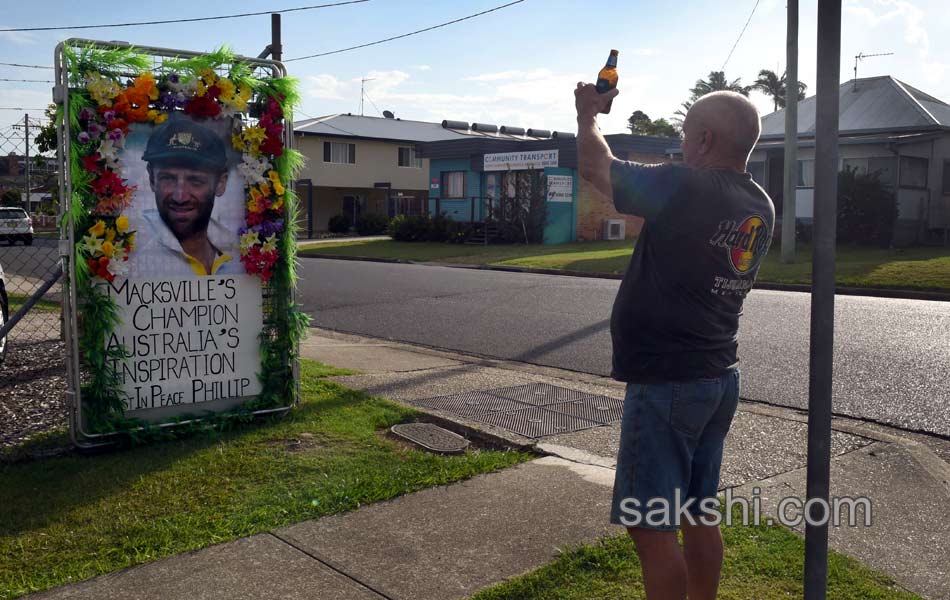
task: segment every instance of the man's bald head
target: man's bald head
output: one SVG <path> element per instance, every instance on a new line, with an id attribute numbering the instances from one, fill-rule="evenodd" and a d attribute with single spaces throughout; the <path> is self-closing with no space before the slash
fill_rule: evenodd
<path id="1" fill-rule="evenodd" d="M 721 91 L 707 94 L 696 101 L 689 110 L 683 124 L 684 136 L 683 148 L 684 160 L 687 164 L 698 167 L 740 165 L 744 169 L 748 157 L 760 134 L 760 122 L 758 112 L 749 99 L 738 93 Z"/>

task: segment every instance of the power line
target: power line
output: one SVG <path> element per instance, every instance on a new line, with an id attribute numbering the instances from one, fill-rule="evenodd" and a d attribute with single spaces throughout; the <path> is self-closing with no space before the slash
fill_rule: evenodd
<path id="1" fill-rule="evenodd" d="M 337 50 L 284 60 L 283 62 L 289 62 L 331 55 L 380 44 L 440 28 L 480 16 L 506 8 L 524 1 L 525 0 L 515 0 L 515 1 L 464 17 L 407 33 L 368 43 Z"/>
<path id="2" fill-rule="evenodd" d="M 756 0 L 756 2 L 752 10 L 735 43 L 729 53 L 727 57 L 720 70 L 724 72 L 726 64 L 729 62 L 733 53 L 742 37 L 754 14 L 759 4 L 760 0 Z"/>
<path id="3" fill-rule="evenodd" d="M 23 79 L 14 79 L 0 78 L 0 81 L 7 82 L 15 82 L 38 83 L 55 83 L 51 80 L 45 80 Z"/>
<path id="4" fill-rule="evenodd" d="M 0 110 L 9 110 L 22 111 L 35 110 L 44 111 L 47 109 L 43 108 L 31 108 L 9 107 L 0 107 Z"/>
<path id="5" fill-rule="evenodd" d="M 46 27 L 16 28 L 0 29 L 0 32 L 21 32 L 44 31 L 104 28 L 125 27 L 206 21 L 250 17 L 278 13 L 284 13 L 332 7 L 366 2 L 370 0 L 349 0 L 332 3 L 277 10 L 207 17 L 154 21 L 88 25 Z"/>
<path id="6" fill-rule="evenodd" d="M 48 69 L 52 70 L 54 68 L 50 66 L 33 65 L 29 65 L 14 63 L 10 63 L 0 62 L 0 66 L 18 67 L 23 68 L 44 69 Z"/>

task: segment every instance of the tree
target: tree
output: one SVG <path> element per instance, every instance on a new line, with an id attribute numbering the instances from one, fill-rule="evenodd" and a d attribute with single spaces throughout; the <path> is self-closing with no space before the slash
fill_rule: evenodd
<path id="1" fill-rule="evenodd" d="M 653 121 L 647 114 L 637 109 L 628 119 L 628 127 L 633 135 L 643 135 L 679 138 L 680 134 L 676 127 L 665 119 L 661 118 Z"/>
<path id="2" fill-rule="evenodd" d="M 773 71 L 766 69 L 760 70 L 758 77 L 750 88 L 760 91 L 773 99 L 774 107 L 775 112 L 786 106 L 786 73 L 783 73 L 780 77 Z M 798 81 L 798 101 L 804 100 L 807 86 L 804 82 Z"/>
<path id="3" fill-rule="evenodd" d="M 686 114 L 693 103 L 703 96 L 710 93 L 718 91 L 730 91 L 739 93 L 745 96 L 748 96 L 752 86 L 742 86 L 740 77 L 730 81 L 727 79 L 723 71 L 711 71 L 708 76 L 708 79 L 698 79 L 694 85 L 690 90 L 690 98 L 682 104 L 682 108 L 674 113 L 680 117 L 680 121 L 685 120 Z"/>
<path id="4" fill-rule="evenodd" d="M 23 202 L 22 197 L 22 191 L 18 188 L 12 187 L 14 188 L 8 188 L 0 194 L 0 206 L 17 207 L 21 207 Z"/>

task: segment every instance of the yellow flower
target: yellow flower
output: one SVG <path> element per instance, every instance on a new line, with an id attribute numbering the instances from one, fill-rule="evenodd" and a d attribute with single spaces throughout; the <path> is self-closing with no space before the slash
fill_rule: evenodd
<path id="1" fill-rule="evenodd" d="M 116 235 L 116 231 L 114 229 L 108 228 L 106 231 L 105 235 L 105 239 L 107 242 L 111 242 L 115 239 Z"/>
<path id="2" fill-rule="evenodd" d="M 260 127 L 246 127 L 243 132 L 243 136 L 246 141 L 253 144 L 259 144 L 266 139 L 266 130 Z"/>
<path id="3" fill-rule="evenodd" d="M 128 230 L 129 226 L 129 218 L 123 215 L 116 218 L 116 227 L 119 233 L 123 233 Z"/>
<path id="4" fill-rule="evenodd" d="M 262 196 L 259 190 L 255 187 L 251 187 L 250 189 L 250 193 L 252 200 L 256 202 L 258 200 L 262 197 Z"/>
<path id="5" fill-rule="evenodd" d="M 261 194 L 266 197 L 267 196 L 271 195 L 272 191 L 270 185 L 269 186 L 266 182 L 260 184 L 259 187 Z"/>
<path id="6" fill-rule="evenodd" d="M 246 148 L 244 141 L 242 137 L 239 133 L 232 134 L 231 142 L 233 147 L 238 150 L 243 152 Z"/>
<path id="7" fill-rule="evenodd" d="M 135 233 L 132 233 L 127 236 L 126 241 L 131 247 L 134 244 L 135 240 Z"/>
<path id="8" fill-rule="evenodd" d="M 267 175 L 270 180 L 275 183 L 279 183 L 279 175 L 276 171 L 272 170 L 270 170 Z"/>
<path id="9" fill-rule="evenodd" d="M 233 99 L 236 89 L 234 83 L 230 79 L 222 78 L 218 80 L 217 85 L 221 90 L 221 94 L 220 96 L 223 101 L 230 103 Z"/>
<path id="10" fill-rule="evenodd" d="M 111 241 L 107 241 L 102 244 L 101 250 L 104 256 L 111 257 L 113 253 L 115 248 Z"/>
<path id="11" fill-rule="evenodd" d="M 102 237 L 105 232 L 105 224 L 103 220 L 98 220 L 96 224 L 88 229 L 88 233 L 89 233 L 96 237 Z"/>
<path id="12" fill-rule="evenodd" d="M 150 109 L 147 114 L 148 119 L 152 121 L 157 125 L 162 123 L 168 119 L 168 114 L 160 111 L 156 109 Z"/>
<path id="13" fill-rule="evenodd" d="M 272 209 L 277 211 L 281 210 L 284 204 L 284 196 L 280 196 L 277 201 L 273 203 L 272 208 Z"/>
<path id="14" fill-rule="evenodd" d="M 241 84 L 238 90 L 238 95 L 242 100 L 247 101 L 251 98 L 252 92 L 251 87 Z"/>
<path id="15" fill-rule="evenodd" d="M 278 196 L 282 196 L 285 192 L 285 189 L 279 181 L 277 181 L 273 183 L 273 185 L 274 193 L 278 195 Z"/>

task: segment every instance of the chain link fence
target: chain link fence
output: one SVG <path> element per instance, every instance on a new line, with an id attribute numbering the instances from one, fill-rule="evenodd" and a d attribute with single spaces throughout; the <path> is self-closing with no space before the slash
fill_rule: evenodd
<path id="1" fill-rule="evenodd" d="M 61 326 L 61 283 L 58 279 L 51 285 L 43 285 L 56 277 L 59 270 L 58 234 L 55 215 L 58 211 L 57 166 L 55 152 L 42 152 L 35 141 L 45 121 L 27 116 L 20 121 L 0 128 L 0 259 L 8 305 L 6 322 L 14 326 L 6 335 L 6 347 L 0 370 L 0 450 L 19 443 L 35 434 L 48 431 L 66 423 L 66 410 L 63 404 L 66 387 L 65 354 Z M 14 222 L 19 210 L 4 209 L 21 209 L 30 217 L 33 235 L 25 234 L 23 226 Z"/>

